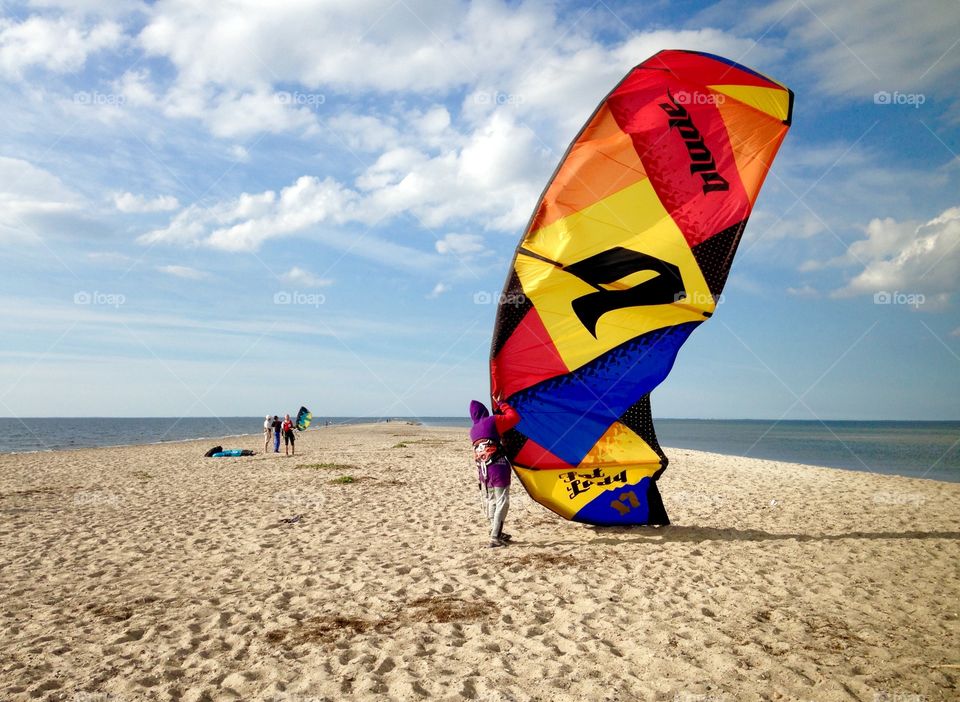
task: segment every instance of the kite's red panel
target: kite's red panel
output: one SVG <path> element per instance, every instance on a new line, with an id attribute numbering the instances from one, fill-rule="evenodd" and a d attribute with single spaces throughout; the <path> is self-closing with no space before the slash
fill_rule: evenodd
<path id="1" fill-rule="evenodd" d="M 508 397 L 520 390 L 552 377 L 567 373 L 568 369 L 560 357 L 539 317 L 536 309 L 530 308 L 492 362 L 493 367 L 497 368 L 497 358 L 509 359 L 502 371 L 493 375 L 498 380 L 498 385 L 494 386 L 492 395 L 498 397 Z"/>

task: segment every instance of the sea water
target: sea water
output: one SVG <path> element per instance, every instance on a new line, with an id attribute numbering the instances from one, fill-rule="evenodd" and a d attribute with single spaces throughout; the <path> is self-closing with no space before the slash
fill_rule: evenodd
<path id="1" fill-rule="evenodd" d="M 734 455 L 914 477 L 960 482 L 960 422 L 899 421 L 799 421 L 656 419 L 656 432 L 669 457 L 671 448 L 684 448 Z M 227 437 L 261 433 L 263 420 L 259 417 L 182 418 L 0 418 L 0 453 L 42 451 L 118 445 L 136 445 L 209 438 L 218 442 Z M 309 431 L 322 430 L 327 422 L 333 425 L 386 421 L 385 417 L 332 417 L 315 419 Z M 469 427 L 469 419 L 462 417 L 392 418 L 434 426 Z"/>
<path id="2" fill-rule="evenodd" d="M 658 438 L 662 446 L 693 449 L 725 454 L 913 477 L 960 482 L 960 422 L 897 421 L 811 421 L 661 419 L 655 421 Z"/>

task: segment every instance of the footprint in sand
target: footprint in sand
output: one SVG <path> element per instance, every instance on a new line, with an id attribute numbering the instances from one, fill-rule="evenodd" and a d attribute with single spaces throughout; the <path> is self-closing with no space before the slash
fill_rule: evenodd
<path id="1" fill-rule="evenodd" d="M 375 669 L 374 674 L 378 676 L 387 674 L 394 669 L 396 665 L 392 657 L 388 657 L 383 660 L 379 666 Z"/>

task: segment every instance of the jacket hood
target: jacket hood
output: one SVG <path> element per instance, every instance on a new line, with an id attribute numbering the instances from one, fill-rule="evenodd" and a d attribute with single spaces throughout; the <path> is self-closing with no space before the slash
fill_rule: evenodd
<path id="1" fill-rule="evenodd" d="M 473 422 L 476 423 L 482 419 L 489 416 L 489 411 L 483 403 L 475 400 L 470 402 L 470 415 Z"/>

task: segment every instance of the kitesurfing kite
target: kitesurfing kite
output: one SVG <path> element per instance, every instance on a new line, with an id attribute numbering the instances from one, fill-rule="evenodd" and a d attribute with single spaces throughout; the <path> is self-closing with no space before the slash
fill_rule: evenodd
<path id="1" fill-rule="evenodd" d="M 785 86 L 727 59 L 697 51 L 662 51 L 630 71 L 597 108 L 569 148 L 542 195 L 518 247 L 498 308 L 491 352 L 491 395 L 514 406 L 522 419 L 504 438 L 504 447 L 530 497 L 567 519 L 598 525 L 669 524 L 656 482 L 668 462 L 655 437 L 649 394 L 669 373 L 680 347 L 695 328 L 713 314 L 755 199 L 792 119 L 793 93 Z"/>
<path id="2" fill-rule="evenodd" d="M 301 431 L 307 430 L 312 420 L 312 413 L 305 407 L 301 406 L 296 417 L 296 428 Z"/>

